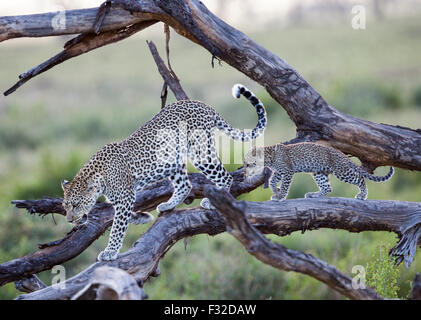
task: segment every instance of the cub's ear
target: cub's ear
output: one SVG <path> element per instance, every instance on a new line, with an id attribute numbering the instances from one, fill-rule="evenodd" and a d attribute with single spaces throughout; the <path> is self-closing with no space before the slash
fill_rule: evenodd
<path id="1" fill-rule="evenodd" d="M 68 181 L 63 179 L 61 183 L 61 186 L 64 192 L 66 185 L 70 182 Z"/>
<path id="2" fill-rule="evenodd" d="M 251 150 L 251 154 L 253 157 L 256 156 L 256 146 L 253 146 Z"/>
<path id="3" fill-rule="evenodd" d="M 277 144 L 273 146 L 273 149 L 275 152 L 281 150 L 282 147 L 278 144 Z"/>
<path id="4" fill-rule="evenodd" d="M 264 152 L 263 148 L 259 148 L 257 149 L 256 147 L 255 151 L 255 155 L 260 158 L 260 157 L 264 156 Z"/>

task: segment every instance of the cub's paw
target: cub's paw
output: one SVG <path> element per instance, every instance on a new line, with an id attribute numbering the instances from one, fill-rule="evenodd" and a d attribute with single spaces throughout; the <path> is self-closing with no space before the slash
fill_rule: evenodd
<path id="1" fill-rule="evenodd" d="M 114 251 L 106 250 L 106 249 L 100 253 L 97 258 L 98 261 L 111 261 L 116 259 L 118 255 L 118 251 Z"/>
<path id="2" fill-rule="evenodd" d="M 355 199 L 362 200 L 367 200 L 367 195 L 361 194 L 359 194 L 355 196 Z"/>
<path id="3" fill-rule="evenodd" d="M 216 208 L 213 206 L 208 198 L 205 198 L 201 201 L 200 206 L 205 209 L 212 210 Z"/>
<path id="4" fill-rule="evenodd" d="M 175 206 L 173 204 L 166 202 L 159 204 L 156 209 L 158 213 L 158 214 L 162 213 L 166 211 L 169 211 L 175 208 Z"/>
<path id="5" fill-rule="evenodd" d="M 310 192 L 305 194 L 305 198 L 321 198 L 322 196 L 320 192 Z"/>
<path id="6" fill-rule="evenodd" d="M 286 200 L 284 199 L 286 198 L 282 198 L 276 195 L 273 195 L 271 198 L 272 201 L 278 201 L 278 202 Z"/>

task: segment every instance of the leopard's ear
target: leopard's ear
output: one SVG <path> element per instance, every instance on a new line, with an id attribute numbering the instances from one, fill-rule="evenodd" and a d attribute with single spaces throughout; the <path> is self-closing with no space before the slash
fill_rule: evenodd
<path id="1" fill-rule="evenodd" d="M 68 181 L 64 179 L 63 179 L 61 183 L 61 186 L 63 190 L 64 191 L 66 187 L 66 185 L 70 182 Z"/>
<path id="2" fill-rule="evenodd" d="M 254 158 L 256 155 L 256 146 L 253 146 L 251 150 L 251 154 Z"/>
<path id="3" fill-rule="evenodd" d="M 257 157 L 261 157 L 263 154 L 264 153 L 263 148 L 261 148 L 253 147 L 253 153 L 254 153 L 253 155 Z"/>
<path id="4" fill-rule="evenodd" d="M 283 146 L 282 144 L 277 144 L 275 145 L 274 146 L 274 150 L 277 151 L 281 150 Z"/>

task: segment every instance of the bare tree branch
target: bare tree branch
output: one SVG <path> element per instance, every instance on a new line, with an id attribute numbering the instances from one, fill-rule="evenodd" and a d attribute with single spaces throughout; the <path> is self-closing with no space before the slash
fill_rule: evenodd
<path id="1" fill-rule="evenodd" d="M 87 223 L 76 227 L 64 238 L 41 246 L 41 250 L 11 261 L 0 264 L 0 286 L 12 281 L 18 280 L 51 268 L 75 257 L 81 253 L 106 231 L 111 226 L 113 219 L 114 211 L 111 205 L 106 203 L 98 203 L 89 214 L 89 218 Z M 174 189 L 168 180 L 164 180 L 149 186 L 137 193 L 134 211 L 138 212 L 150 210 L 154 210 L 158 204 L 169 199 Z M 50 213 L 66 214 L 61 204 L 62 199 L 54 199 L 50 198 L 40 200 L 16 200 L 12 202 L 18 207 L 27 209 L 31 214 L 38 213 L 44 215 Z M 231 173 L 234 179 L 234 181 L 231 191 L 234 196 L 253 190 L 264 182 L 264 175 L 258 176 L 253 180 L 246 181 L 243 170 L 238 170 Z M 189 203 L 196 198 L 203 198 L 203 188 L 207 185 L 212 185 L 212 183 L 206 179 L 204 175 L 196 173 L 189 173 L 189 178 L 192 183 L 192 190 L 186 202 Z"/>
<path id="2" fill-rule="evenodd" d="M 48 287 L 35 275 L 31 275 L 30 277 L 19 280 L 15 282 L 15 288 L 20 291 L 28 293 L 36 291 Z"/>
<path id="3" fill-rule="evenodd" d="M 388 165 L 414 170 L 421 170 L 421 131 L 402 127 L 375 123 L 363 120 L 341 113 L 328 104 L 320 95 L 296 70 L 283 60 L 256 43 L 244 34 L 228 25 L 214 15 L 198 0 L 159 1 L 155 0 L 114 0 L 108 15 L 113 15 L 118 8 L 123 8 L 135 15 L 144 19 L 161 21 L 172 27 L 176 32 L 208 49 L 210 52 L 264 86 L 271 96 L 282 105 L 297 127 L 297 140 L 323 141 L 344 152 L 355 156 L 365 163 L 370 163 L 372 167 Z M 5 40 L 16 32 L 24 33 L 22 28 L 18 28 L 7 19 L 1 18 L 8 31 Z M 50 24 L 51 14 L 46 14 L 38 18 L 44 21 L 41 25 Z M 80 28 L 92 30 L 92 25 L 85 20 L 80 23 Z M 65 16 L 70 18 L 74 13 L 70 10 Z M 21 16 L 13 19 L 26 19 L 29 17 Z M 67 59 L 61 60 L 47 65 L 54 65 Z M 47 36 L 45 30 L 40 36 Z M 51 31 L 51 35 L 57 35 L 55 31 Z M 75 28 L 67 30 L 74 33 Z M 96 19 L 92 18 L 91 23 Z"/>
<path id="4" fill-rule="evenodd" d="M 114 213 L 110 205 L 98 205 L 90 212 L 89 223 L 80 226 L 62 241 L 56 242 L 56 245 L 44 246 L 41 250 L 23 257 L 0 264 L 0 286 L 12 281 L 19 280 L 42 271 L 51 269 L 54 266 L 69 260 L 75 257 L 81 253 L 111 226 Z"/>
<path id="5" fill-rule="evenodd" d="M 142 300 L 148 298 L 144 292 L 138 285 L 134 278 L 126 272 L 120 269 L 106 266 L 101 267 L 96 269 L 90 282 L 80 291 L 71 298 L 73 300 Z"/>
<path id="6" fill-rule="evenodd" d="M 400 234 L 421 223 L 421 204 L 412 202 L 372 200 L 363 201 L 344 198 L 326 198 L 322 199 L 298 199 L 281 202 L 270 201 L 264 202 L 247 202 L 245 212 L 249 221 L 261 232 L 283 236 L 295 231 L 302 231 L 323 228 L 345 229 L 351 232 L 374 231 L 391 231 Z M 153 224 L 128 251 L 119 255 L 117 259 L 107 264 L 127 271 L 134 276 L 137 281 L 146 281 L 155 271 L 160 260 L 173 244 L 183 238 L 203 233 L 213 235 L 226 231 L 224 219 L 217 212 L 195 207 L 187 209 L 177 210 L 158 217 Z M 57 291 L 49 287 L 27 295 L 21 296 L 22 299 L 68 299 L 84 287 L 90 281 L 93 271 L 106 263 L 97 262 L 76 276 L 66 281 L 66 290 Z M 4 270 L 2 264 L 0 270 Z M 211 183 L 206 186 L 212 187 Z"/>
<path id="7" fill-rule="evenodd" d="M 65 12 L 65 22 L 61 28 L 54 28 L 52 22 L 59 12 L 52 12 L 40 14 L 13 16 L 6 16 L 0 17 L 0 42 L 14 38 L 25 37 L 41 37 L 88 33 L 96 32 L 95 28 L 97 20 L 97 16 L 99 8 L 88 8 L 90 9 L 69 10 Z M 127 26 L 150 20 L 152 19 L 145 14 L 140 15 L 132 14 L 128 11 L 118 7 L 113 7 L 112 10 L 109 10 L 103 20 L 99 31 L 103 32 L 108 31 L 121 29 Z"/>
<path id="8" fill-rule="evenodd" d="M 312 255 L 289 249 L 281 245 L 275 244 L 266 239 L 261 233 L 248 222 L 245 214 L 247 206 L 245 201 L 238 202 L 228 193 L 215 187 L 211 187 L 206 190 L 205 195 L 210 199 L 212 203 L 226 219 L 227 231 L 235 237 L 246 248 L 248 252 L 259 260 L 278 269 L 286 271 L 293 271 L 305 274 L 317 279 L 350 299 L 382 299 L 373 289 L 354 289 L 352 285 L 352 281 L 350 277 L 342 273 L 334 267 L 323 261 L 316 258 Z"/>
<path id="9" fill-rule="evenodd" d="M 164 31 L 166 39 L 165 44 L 166 42 L 166 55 L 168 68 L 171 73 L 176 80 L 179 80 L 172 68 L 170 61 L 170 52 L 169 48 L 170 34 L 170 29 L 168 25 L 169 24 L 164 24 Z"/>
<path id="10" fill-rule="evenodd" d="M 98 9 L 98 11 L 96 16 L 95 21 L 93 25 L 93 29 L 96 34 L 98 34 L 100 30 L 103 25 L 105 17 L 109 14 L 111 6 L 111 0 L 106 0 L 106 1 L 102 3 Z"/>
<path id="11" fill-rule="evenodd" d="M 69 299 L 91 281 L 94 271 L 98 268 L 105 265 L 118 268 L 125 270 L 135 278 L 137 282 L 141 281 L 145 281 L 154 274 L 160 260 L 167 251 L 179 240 L 187 236 L 205 233 L 213 235 L 225 231 L 225 225 L 220 215 L 215 212 L 210 211 L 199 208 L 194 208 L 171 212 L 157 218 L 155 222 L 127 252 L 120 254 L 116 260 L 107 263 L 103 262 L 96 262 L 80 273 L 62 283 L 64 288 L 59 290 L 49 287 L 26 295 L 22 295 L 17 298 L 22 299 Z"/>
<path id="12" fill-rule="evenodd" d="M 175 95 L 178 100 L 185 100 L 189 99 L 187 95 L 181 86 L 177 77 L 174 72 L 166 67 L 164 62 L 160 56 L 155 45 L 152 41 L 147 41 L 147 43 L 160 73 L 163 78 L 165 83 L 169 86 Z"/>
<path id="13" fill-rule="evenodd" d="M 66 43 L 63 51 L 40 65 L 20 75 L 20 80 L 4 94 L 13 92 L 31 78 L 71 58 L 108 44 L 121 40 L 159 21 L 173 28 L 176 32 L 207 49 L 214 58 L 221 59 L 262 85 L 276 101 L 280 103 L 297 127 L 297 137 L 290 142 L 315 141 L 328 144 L 344 152 L 358 157 L 370 172 L 378 166 L 390 165 L 413 170 L 421 170 L 421 131 L 365 121 L 339 112 L 326 102 L 314 88 L 290 65 L 214 15 L 199 0 L 114 0 L 105 2 L 100 8 L 67 11 L 65 28 L 52 28 L 52 20 L 58 13 L 0 18 L 0 41 L 23 36 L 43 36 L 82 33 Z M 213 198 L 222 197 L 220 205 L 237 237 L 254 256 L 282 270 L 293 270 L 312 276 L 351 298 L 379 298 L 370 290 L 356 292 L 350 288 L 350 279 L 326 263 L 311 256 L 271 244 L 245 220 L 244 213 L 260 232 L 284 235 L 294 231 L 324 228 L 344 229 L 352 232 L 385 230 L 397 233 L 401 240 L 390 252 L 409 265 L 414 258 L 416 247 L 420 244 L 421 204 L 397 201 L 362 201 L 338 198 L 289 200 L 282 203 L 269 202 L 240 204 L 224 193 L 218 195 L 213 188 Z M 200 233 L 216 234 L 225 231 L 225 220 L 215 211 L 194 208 L 175 211 L 159 217 L 152 226 L 129 250 L 107 265 L 128 271 L 137 281 L 143 281 L 155 274 L 160 260 L 176 241 Z M 88 223 L 72 230 L 66 237 L 42 246 L 38 252 L 0 265 L 0 285 L 29 277 L 28 281 L 34 281 L 31 275 L 73 258 L 85 249 L 111 225 L 114 213 L 110 205 L 98 203 L 92 211 Z M 69 299 L 91 282 L 94 274 L 104 263 L 97 262 L 66 282 L 66 290 L 56 290 L 49 287 L 21 296 L 22 299 Z M 165 180 L 148 187 L 137 194 L 135 211 L 150 210 L 169 198 L 173 191 L 169 182 Z M 46 199 L 31 201 L 22 200 L 13 202 L 19 207 L 27 208 L 30 213 L 46 214 L 56 212 L 62 214 L 61 199 Z M 174 92 L 177 98 L 187 98 L 170 66 L 166 67 L 152 42 L 148 44 L 165 82 Z M 264 175 L 251 182 L 245 180 L 242 170 L 233 171 L 234 183 L 230 191 L 234 196 L 253 190 L 264 182 Z M 189 174 L 194 188 L 185 203 L 204 196 L 204 190 L 212 184 L 201 174 Z M 261 248 L 260 252 L 253 251 L 253 247 Z M 240 216 L 233 216 L 234 212 L 241 212 Z"/>
<path id="14" fill-rule="evenodd" d="M 93 33 L 89 33 L 83 34 L 67 42 L 64 47 L 64 50 L 36 67 L 20 75 L 19 76 L 19 81 L 3 93 L 6 96 L 12 93 L 29 80 L 38 75 L 67 60 L 85 53 L 102 46 L 124 39 L 145 28 L 157 22 L 155 21 L 145 21 L 117 30 L 106 31 L 97 35 Z"/>

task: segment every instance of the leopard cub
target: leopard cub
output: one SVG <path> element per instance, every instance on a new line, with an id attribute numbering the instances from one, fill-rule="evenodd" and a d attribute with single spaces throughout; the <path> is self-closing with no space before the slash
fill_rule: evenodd
<path id="1" fill-rule="evenodd" d="M 384 176 L 375 176 L 370 174 L 355 164 L 343 153 L 336 149 L 318 144 L 305 142 L 294 144 L 279 144 L 257 148 L 255 147 L 247 153 L 244 159 L 245 175 L 249 176 L 257 174 L 267 167 L 272 171 L 269 185 L 273 194 L 271 200 L 281 201 L 286 199 L 290 186 L 292 178 L 295 173 L 302 172 L 311 173 L 320 190 L 317 192 L 310 192 L 305 195 L 306 198 L 313 198 L 322 197 L 331 192 L 328 175 L 333 174 L 342 181 L 358 186 L 360 191 L 355 198 L 362 200 L 367 200 L 367 190 L 364 178 L 377 182 L 381 182 L 389 180 L 395 171 L 391 166 L 389 173 Z M 277 185 L 281 182 L 280 189 Z"/>

